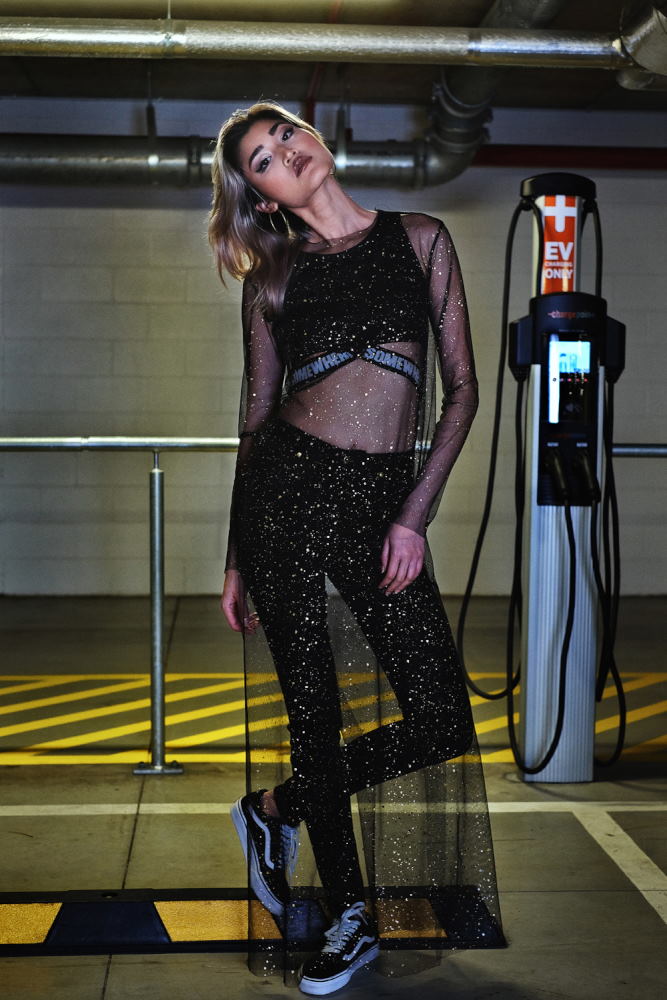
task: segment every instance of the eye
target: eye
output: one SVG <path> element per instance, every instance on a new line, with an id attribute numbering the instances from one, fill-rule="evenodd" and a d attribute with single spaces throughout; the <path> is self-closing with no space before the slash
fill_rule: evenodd
<path id="1" fill-rule="evenodd" d="M 282 136 L 283 141 L 284 141 L 292 136 L 294 132 L 294 127 L 290 125 L 284 129 Z"/>
<path id="2" fill-rule="evenodd" d="M 257 167 L 257 171 L 255 172 L 261 173 L 265 172 L 270 162 L 270 157 L 266 156 L 259 161 Z"/>

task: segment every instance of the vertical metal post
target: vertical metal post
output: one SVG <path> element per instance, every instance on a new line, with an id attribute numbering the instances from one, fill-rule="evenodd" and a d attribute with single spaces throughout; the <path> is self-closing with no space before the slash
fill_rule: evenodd
<path id="1" fill-rule="evenodd" d="M 154 450 L 154 464 L 149 476 L 150 492 L 150 582 L 151 604 L 151 763 L 141 763 L 132 770 L 136 774 L 183 774 L 183 768 L 176 761 L 166 764 L 164 760 L 164 641 L 164 473 L 159 467 L 159 452 Z"/>

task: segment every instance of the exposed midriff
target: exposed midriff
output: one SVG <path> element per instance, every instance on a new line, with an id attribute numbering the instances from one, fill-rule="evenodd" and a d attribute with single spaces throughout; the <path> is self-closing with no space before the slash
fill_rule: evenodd
<path id="1" fill-rule="evenodd" d="M 417 390 L 410 380 L 400 373 L 387 370 L 360 358 L 349 362 L 318 383 L 293 394 L 279 410 L 278 416 L 305 431 L 341 448 L 348 449 L 360 449 L 370 452 L 405 451 L 414 445 Z M 421 345 L 415 341 L 377 345 L 398 351 L 417 363 L 420 359 Z M 394 380 L 391 392 L 387 392 L 388 380 Z"/>

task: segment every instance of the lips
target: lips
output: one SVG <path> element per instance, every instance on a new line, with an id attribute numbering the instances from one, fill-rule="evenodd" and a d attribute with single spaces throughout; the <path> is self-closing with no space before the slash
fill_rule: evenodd
<path id="1" fill-rule="evenodd" d="M 313 158 L 309 156 L 297 155 L 294 159 L 293 166 L 296 176 L 299 177 L 305 167 L 310 161 Z"/>

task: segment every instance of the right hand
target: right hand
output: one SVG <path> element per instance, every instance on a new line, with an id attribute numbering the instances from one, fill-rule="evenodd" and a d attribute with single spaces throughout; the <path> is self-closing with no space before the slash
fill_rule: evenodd
<path id="1" fill-rule="evenodd" d="M 221 608 L 231 628 L 235 631 L 247 633 L 253 633 L 259 625 L 259 619 L 256 611 L 249 615 L 245 587 L 239 571 L 230 569 L 226 571 L 224 584 L 220 602 Z"/>

